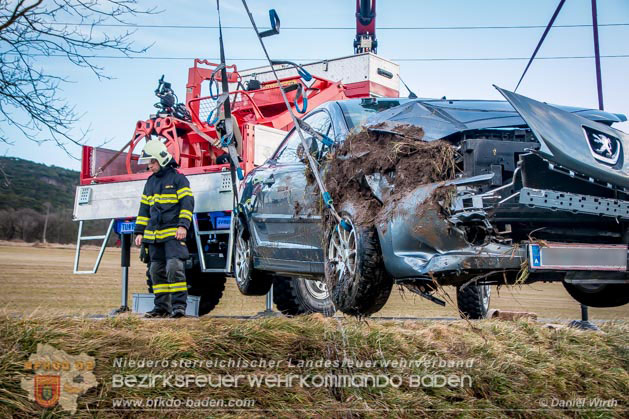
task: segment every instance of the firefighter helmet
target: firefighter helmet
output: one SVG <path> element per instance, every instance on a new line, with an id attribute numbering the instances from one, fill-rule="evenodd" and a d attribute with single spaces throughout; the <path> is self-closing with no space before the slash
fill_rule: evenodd
<path id="1" fill-rule="evenodd" d="M 153 159 L 157 160 L 157 161 L 161 167 L 165 167 L 172 159 L 172 155 L 168 151 L 167 147 L 158 139 L 152 139 L 147 141 L 143 149 L 140 157 L 137 164 L 148 164 Z"/>

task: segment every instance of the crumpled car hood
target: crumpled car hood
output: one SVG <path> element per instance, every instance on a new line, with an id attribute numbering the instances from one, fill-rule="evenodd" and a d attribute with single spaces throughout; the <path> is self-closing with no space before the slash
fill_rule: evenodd
<path id="1" fill-rule="evenodd" d="M 560 109 L 509 91 L 496 87 L 515 108 L 526 122 L 541 145 L 538 153 L 547 159 L 564 167 L 599 180 L 629 189 L 629 135 L 606 125 Z"/>
<path id="2" fill-rule="evenodd" d="M 396 126 L 407 124 L 421 126 L 425 131 L 424 141 L 432 141 L 444 138 L 454 133 L 479 129 L 524 127 L 528 125 L 508 101 L 439 100 L 433 99 L 417 99 L 378 113 L 367 120 L 366 127 L 377 131 L 392 132 Z M 592 109 L 561 106 L 555 106 L 566 112 L 608 125 L 617 122 L 623 122 L 627 120 L 626 116 Z"/>

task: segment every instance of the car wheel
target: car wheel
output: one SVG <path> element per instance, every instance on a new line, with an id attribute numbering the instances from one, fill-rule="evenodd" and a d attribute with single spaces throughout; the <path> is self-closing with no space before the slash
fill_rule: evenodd
<path id="1" fill-rule="evenodd" d="M 325 262 L 325 275 L 327 286 L 336 309 L 348 315 L 365 316 L 372 314 L 380 310 L 389 298 L 394 281 L 386 274 L 383 263 L 377 233 L 374 227 L 354 226 L 350 215 L 344 213 L 341 218 L 351 227 L 350 232 L 337 223 L 328 231 L 326 243 L 324 248 Z"/>
<path id="2" fill-rule="evenodd" d="M 622 306 L 629 303 L 629 284 L 573 284 L 564 282 L 563 284 L 570 296 L 580 303 L 590 307 L 596 307 L 601 308 Z"/>
<path id="3" fill-rule="evenodd" d="M 245 230 L 239 222 L 235 232 L 235 236 L 234 275 L 238 288 L 242 294 L 250 296 L 260 296 L 268 293 L 272 285 L 272 276 L 264 272 L 253 269 L 253 255 L 250 236 Z"/>
<path id="4" fill-rule="evenodd" d="M 187 294 L 200 297 L 198 314 L 201 316 L 207 314 L 213 310 L 219 302 L 223 294 L 225 288 L 226 278 L 224 274 L 208 273 L 202 273 L 197 265 L 195 268 L 186 271 L 186 277 L 189 287 Z"/>
<path id="5" fill-rule="evenodd" d="M 320 313 L 326 316 L 332 316 L 335 311 L 334 306 L 330 297 L 325 281 L 310 280 L 303 278 L 275 277 L 273 281 L 273 300 L 279 311 L 287 315 L 297 315 L 313 313 Z"/>
<path id="6" fill-rule="evenodd" d="M 464 288 L 457 288 L 457 303 L 460 314 L 462 318 L 477 319 L 482 319 L 486 318 L 489 309 L 491 292 L 491 287 L 488 285 L 483 285 L 471 284 Z"/>

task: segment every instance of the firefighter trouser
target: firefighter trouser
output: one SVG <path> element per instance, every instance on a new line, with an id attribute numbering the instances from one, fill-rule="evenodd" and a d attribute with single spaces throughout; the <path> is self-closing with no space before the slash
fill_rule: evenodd
<path id="1" fill-rule="evenodd" d="M 185 275 L 184 261 L 189 255 L 185 242 L 177 240 L 171 240 L 161 243 L 149 244 L 150 264 L 150 273 L 153 286 L 154 300 L 155 309 L 164 312 L 171 312 L 171 305 L 173 310 L 182 309 L 185 311 L 187 298 L 187 285 Z"/>

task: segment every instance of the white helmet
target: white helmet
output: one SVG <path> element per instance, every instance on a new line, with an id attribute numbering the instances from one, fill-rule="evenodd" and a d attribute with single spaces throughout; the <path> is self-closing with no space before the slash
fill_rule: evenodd
<path id="1" fill-rule="evenodd" d="M 172 159 L 172 155 L 168 151 L 167 147 L 163 143 L 157 139 L 152 139 L 147 141 L 138 160 L 138 164 L 148 164 L 153 159 L 157 160 L 161 167 L 165 167 Z"/>

